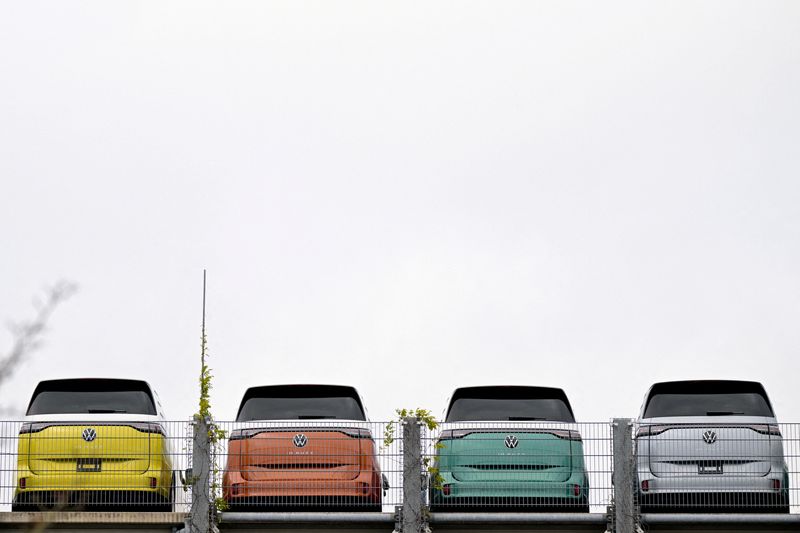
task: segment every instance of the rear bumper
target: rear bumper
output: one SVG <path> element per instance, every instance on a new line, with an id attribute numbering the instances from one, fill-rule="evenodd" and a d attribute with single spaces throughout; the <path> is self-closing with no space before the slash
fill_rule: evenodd
<path id="1" fill-rule="evenodd" d="M 478 506 L 517 507 L 526 507 L 530 506 L 560 508 L 580 507 L 582 511 L 588 501 L 588 480 L 584 473 L 575 473 L 564 482 L 510 481 L 458 481 L 451 474 L 444 472 L 442 476 L 442 488 L 431 489 L 431 505 L 435 507 L 474 507 Z"/>
<path id="2" fill-rule="evenodd" d="M 762 513 L 766 512 L 779 513 L 789 513 L 789 498 L 788 491 L 766 492 L 742 492 L 701 492 L 659 493 L 655 494 L 639 492 L 638 497 L 642 511 L 651 513 L 660 512 L 709 512 Z"/>
<path id="3" fill-rule="evenodd" d="M 312 480 L 246 480 L 237 472 L 225 472 L 223 479 L 223 495 L 229 505 L 277 505 L 281 504 L 292 505 L 315 505 L 319 503 L 325 506 L 336 505 L 338 501 L 348 505 L 381 504 L 382 490 L 380 475 L 372 472 L 362 472 L 353 480 L 318 479 Z"/>
<path id="4" fill-rule="evenodd" d="M 640 472 L 638 476 L 637 491 L 640 504 L 645 512 L 666 512 L 679 510 L 683 512 L 702 511 L 729 512 L 789 512 L 789 493 L 788 476 L 786 472 L 773 472 L 764 477 L 742 476 L 703 476 L 657 477 Z M 643 482 L 647 483 L 647 491 L 643 490 Z"/>
<path id="5" fill-rule="evenodd" d="M 237 512 L 258 511 L 311 511 L 328 512 L 335 511 L 339 512 L 354 511 L 369 512 L 382 510 L 380 501 L 375 501 L 371 498 L 360 496 L 294 496 L 286 495 L 284 496 L 263 496 L 235 497 L 226 499 L 229 511 Z"/>
<path id="6" fill-rule="evenodd" d="M 148 490 L 35 490 L 16 493 L 11 510 L 18 511 L 48 509 L 61 510 L 88 509 L 100 511 L 112 511 L 117 509 L 128 510 L 133 510 L 156 507 L 160 510 L 171 510 L 171 501 L 169 495 L 165 496 L 162 491 Z"/>
<path id="7" fill-rule="evenodd" d="M 114 493 L 130 493 L 151 494 L 169 500 L 172 488 L 172 475 L 170 470 L 157 470 L 153 469 L 142 473 L 131 473 L 99 472 L 95 473 L 61 472 L 45 474 L 34 474 L 29 471 L 19 472 L 17 478 L 17 486 L 15 490 L 15 501 L 25 502 L 38 501 L 59 501 L 65 498 L 71 498 L 70 494 L 77 493 L 92 495 L 96 493 L 97 497 L 110 499 L 100 494 L 110 495 Z M 24 482 L 25 489 L 20 488 Z"/>
<path id="8" fill-rule="evenodd" d="M 647 481 L 648 489 L 647 494 L 671 494 L 694 493 L 728 493 L 735 494 L 751 492 L 756 493 L 779 493 L 783 490 L 788 490 L 788 477 L 785 472 L 771 473 L 765 476 L 733 476 L 693 475 L 666 477 L 657 477 L 648 472 L 638 472 L 638 482 L 640 490 L 643 481 Z M 775 481 L 780 482 L 779 489 L 775 488 Z"/>

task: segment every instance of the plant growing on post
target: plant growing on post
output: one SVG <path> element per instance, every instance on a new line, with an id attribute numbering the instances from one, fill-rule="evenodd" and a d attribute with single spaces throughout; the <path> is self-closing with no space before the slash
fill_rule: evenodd
<path id="1" fill-rule="evenodd" d="M 420 422 L 431 432 L 439 427 L 439 423 L 429 410 L 420 408 L 412 409 L 401 408 L 395 410 L 397 416 L 396 420 L 388 422 L 384 428 L 383 448 L 388 448 L 396 439 L 396 424 L 402 424 L 403 420 L 408 417 L 416 418 Z M 440 489 L 444 480 L 437 465 L 430 456 L 423 456 L 422 461 L 423 466 L 430 477 L 430 481 L 432 488 Z M 438 442 L 433 445 L 434 450 L 442 449 L 442 445 Z"/>
<path id="2" fill-rule="evenodd" d="M 206 328 L 206 270 L 203 274 L 203 301 L 201 335 L 201 371 L 199 379 L 200 388 L 199 409 L 194 416 L 195 424 L 203 422 L 207 430 L 207 435 L 211 465 L 211 477 L 209 489 L 209 496 L 212 516 L 227 509 L 227 505 L 220 492 L 219 475 L 220 469 L 218 463 L 218 451 L 220 444 L 227 436 L 225 431 L 216 425 L 211 410 L 210 393 L 213 375 L 206 361 L 208 354 L 208 348 Z M 212 524 L 216 521 L 211 519 Z"/>
<path id="3" fill-rule="evenodd" d="M 218 480 L 220 471 L 218 460 L 218 450 L 220 442 L 227 437 L 227 432 L 217 426 L 211 413 L 210 398 L 210 392 L 213 376 L 209 367 L 205 362 L 207 355 L 207 342 L 204 330 L 201 343 L 202 359 L 200 380 L 200 391 L 199 412 L 194 416 L 195 420 L 204 420 L 207 424 L 212 464 L 212 473 L 210 490 L 213 506 L 216 511 L 223 511 L 227 509 L 227 504 L 221 494 Z"/>

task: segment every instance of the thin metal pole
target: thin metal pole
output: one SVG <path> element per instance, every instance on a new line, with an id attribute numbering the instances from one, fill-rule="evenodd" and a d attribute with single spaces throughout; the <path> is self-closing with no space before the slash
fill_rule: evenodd
<path id="1" fill-rule="evenodd" d="M 201 372 L 205 367 L 206 345 L 206 268 L 203 271 L 203 280 L 202 303 L 202 321 L 201 332 L 202 338 L 201 361 Z"/>

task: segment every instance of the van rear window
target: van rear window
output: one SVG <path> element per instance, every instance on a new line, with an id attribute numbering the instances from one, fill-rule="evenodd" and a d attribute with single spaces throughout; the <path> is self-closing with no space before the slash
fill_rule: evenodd
<path id="1" fill-rule="evenodd" d="M 364 411 L 355 389 L 350 387 L 328 386 L 272 386 L 249 389 L 242 402 L 237 419 L 241 422 L 255 420 L 324 420 L 328 419 L 367 420 Z"/>
<path id="2" fill-rule="evenodd" d="M 135 414 L 156 415 L 156 410 L 150 390 L 144 382 L 131 380 L 80 379 L 82 380 L 66 380 L 48 381 L 40 383 L 34 393 L 27 412 L 28 415 L 62 414 L 131 413 Z"/>
<path id="3" fill-rule="evenodd" d="M 574 415 L 563 391 L 558 389 L 531 387 L 478 387 L 469 389 L 459 389 L 454 396 L 447 413 L 446 422 L 475 421 L 532 421 L 543 420 L 547 421 L 574 422 Z"/>
<path id="4" fill-rule="evenodd" d="M 648 398 L 643 416 L 644 418 L 694 416 L 750 416 L 773 417 L 774 413 L 763 389 L 760 384 L 749 382 L 677 382 L 654 385 Z"/>

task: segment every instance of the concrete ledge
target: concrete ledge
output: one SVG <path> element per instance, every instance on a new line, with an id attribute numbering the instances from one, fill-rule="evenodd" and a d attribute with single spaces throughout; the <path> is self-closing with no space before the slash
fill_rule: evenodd
<path id="1" fill-rule="evenodd" d="M 393 531 L 395 522 L 395 513 L 364 512 L 226 512 L 221 515 L 219 526 L 222 531 L 246 529 L 257 531 L 268 531 L 272 533 L 286 533 L 296 531 L 320 531 L 337 530 L 345 532 L 356 532 L 372 531 L 384 533 L 389 533 Z"/>
<path id="2" fill-rule="evenodd" d="M 161 526 L 182 525 L 186 517 L 186 513 L 162 512 L 5 512 L 0 514 L 0 527 L 47 523 L 48 524 L 93 525 L 118 525 L 122 526 L 129 525 L 157 525 Z"/>
<path id="3" fill-rule="evenodd" d="M 221 524 L 305 524 L 322 523 L 326 524 L 339 523 L 346 525 L 359 524 L 394 524 L 395 518 L 394 513 L 383 513 L 375 512 L 371 513 L 347 512 L 252 512 L 248 513 L 242 512 L 226 512 L 221 514 Z"/>
<path id="4" fill-rule="evenodd" d="M 607 515 L 603 513 L 484 513 L 475 512 L 471 513 L 433 513 L 429 519 L 433 531 L 450 531 L 455 532 L 486 533 L 498 531 L 535 531 L 543 533 L 565 532 L 587 532 L 602 533 L 606 531 L 607 525 Z"/>
<path id="5" fill-rule="evenodd" d="M 488 525 L 492 524 L 505 525 L 511 524 L 540 525 L 579 525 L 606 526 L 608 516 L 604 513 L 432 513 L 429 522 L 433 525 L 462 525 L 477 524 Z"/>
<path id="6" fill-rule="evenodd" d="M 727 514 L 718 513 L 714 514 L 699 513 L 695 514 L 687 513 L 646 513 L 641 515 L 641 519 L 644 524 L 650 526 L 676 526 L 695 525 L 728 527 L 733 526 L 740 526 L 748 528 L 757 526 L 761 527 L 771 526 L 780 527 L 793 526 L 800 529 L 800 515 L 784 514 L 739 514 L 735 513 Z"/>

